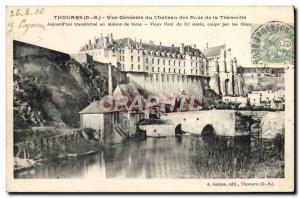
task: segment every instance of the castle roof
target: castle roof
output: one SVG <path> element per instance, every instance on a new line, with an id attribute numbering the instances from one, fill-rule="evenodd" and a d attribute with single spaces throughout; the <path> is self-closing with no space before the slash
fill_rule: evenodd
<path id="1" fill-rule="evenodd" d="M 132 48 L 140 49 L 144 51 L 144 53 L 151 53 L 151 51 L 154 55 L 161 56 L 167 56 L 180 57 L 180 55 L 183 55 L 187 53 L 191 55 L 202 56 L 203 56 L 202 52 L 200 50 L 189 45 L 185 45 L 183 48 L 184 54 L 181 54 L 180 49 L 180 47 L 175 47 L 174 45 L 170 46 L 157 45 L 153 43 L 147 43 L 139 41 L 134 40 L 128 37 L 126 38 L 119 39 L 113 40 L 109 42 L 107 37 L 99 37 L 101 38 L 97 38 L 92 42 L 91 40 L 86 44 L 82 47 L 80 51 L 98 49 L 105 48 L 103 47 L 109 48 L 120 49 L 125 47 L 128 46 Z"/>
<path id="2" fill-rule="evenodd" d="M 225 44 L 221 45 L 220 45 L 212 47 L 206 48 L 203 50 L 203 54 L 207 57 L 219 56 L 221 54 L 221 50 L 225 48 Z"/>

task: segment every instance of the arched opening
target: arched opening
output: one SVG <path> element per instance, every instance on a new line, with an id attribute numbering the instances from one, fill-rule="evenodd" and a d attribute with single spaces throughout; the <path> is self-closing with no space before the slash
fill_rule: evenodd
<path id="1" fill-rule="evenodd" d="M 225 82 L 225 96 L 227 96 L 229 92 L 229 79 L 226 79 Z"/>
<path id="2" fill-rule="evenodd" d="M 203 129 L 201 133 L 201 136 L 207 137 L 211 137 L 216 135 L 215 131 L 212 125 L 208 124 L 209 125 L 206 125 Z"/>
<path id="3" fill-rule="evenodd" d="M 175 136 L 177 137 L 181 137 L 183 134 L 181 128 L 181 124 L 180 124 L 176 126 L 175 131 Z"/>

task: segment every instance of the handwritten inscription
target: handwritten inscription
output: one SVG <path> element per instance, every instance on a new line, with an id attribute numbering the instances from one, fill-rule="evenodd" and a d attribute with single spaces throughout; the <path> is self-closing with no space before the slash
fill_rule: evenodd
<path id="1" fill-rule="evenodd" d="M 40 31 L 46 30 L 46 26 L 42 23 L 38 22 L 33 22 L 32 16 L 40 16 L 45 14 L 45 9 L 43 8 L 20 8 L 18 9 L 14 9 L 9 12 L 9 17 L 13 20 L 9 20 L 8 23 L 7 28 L 7 32 L 8 34 L 16 30 L 20 30 L 24 34 L 23 35 L 27 33 L 31 30 L 37 31 L 38 30 L 42 30 Z"/>
<path id="2" fill-rule="evenodd" d="M 14 9 L 10 11 L 10 17 L 28 16 L 39 15 L 43 15 L 45 11 L 44 8 L 38 8 L 34 9 L 26 8 L 24 9 Z"/>

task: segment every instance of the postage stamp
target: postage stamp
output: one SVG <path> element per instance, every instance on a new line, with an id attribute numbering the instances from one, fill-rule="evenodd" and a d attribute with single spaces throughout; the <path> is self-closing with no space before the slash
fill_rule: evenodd
<path id="1" fill-rule="evenodd" d="M 294 58 L 294 27 L 288 24 L 277 21 L 273 21 L 262 25 L 255 29 L 254 33 L 252 35 L 251 41 L 252 63 L 256 64 L 260 62 L 267 63 L 276 63 L 293 62 Z"/>

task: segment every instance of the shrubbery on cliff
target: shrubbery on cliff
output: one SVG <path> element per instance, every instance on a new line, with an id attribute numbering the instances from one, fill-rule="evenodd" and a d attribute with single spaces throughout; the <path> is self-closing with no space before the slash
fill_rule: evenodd
<path id="1" fill-rule="evenodd" d="M 107 94 L 107 76 L 100 73 L 91 65 L 79 63 L 72 59 L 63 60 L 54 60 L 47 57 L 29 56 L 31 57 L 19 58 L 15 59 L 14 90 L 14 128 L 26 128 L 34 126 L 44 126 L 79 127 L 79 116 L 78 112 L 94 100 L 98 99 Z"/>

